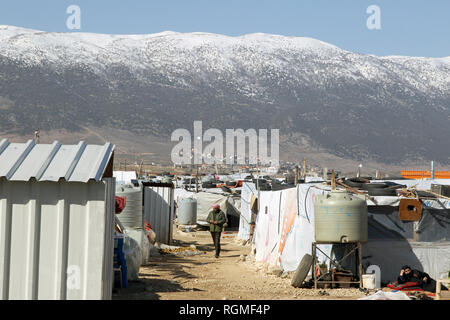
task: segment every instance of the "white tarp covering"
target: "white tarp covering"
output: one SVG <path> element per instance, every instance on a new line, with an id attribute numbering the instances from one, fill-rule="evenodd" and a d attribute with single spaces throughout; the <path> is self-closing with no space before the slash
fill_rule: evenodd
<path id="1" fill-rule="evenodd" d="M 434 278 L 440 278 L 450 271 L 450 245 L 443 232 L 442 224 L 448 225 L 448 214 L 446 219 L 439 214 L 429 212 L 427 208 L 434 208 L 444 212 L 446 208 L 450 208 L 450 201 L 443 199 L 437 200 L 424 200 L 424 212 L 422 220 L 418 223 L 397 221 L 398 212 L 394 209 L 399 203 L 399 197 L 375 197 L 379 205 L 391 207 L 394 211 L 384 213 L 375 211 L 384 207 L 374 205 L 373 201 L 367 200 L 369 207 L 369 215 L 384 230 L 381 234 L 377 229 L 371 229 L 375 225 L 369 222 L 369 241 L 363 244 L 363 261 L 364 267 L 373 264 L 379 265 L 382 270 L 382 281 L 386 282 L 395 280 L 402 265 L 409 264 L 414 268 L 420 269 L 428 273 Z M 257 217 L 253 241 L 256 247 L 256 260 L 279 266 L 286 271 L 295 270 L 303 255 L 311 252 L 311 245 L 314 240 L 314 199 L 316 195 L 326 193 L 331 189 L 327 186 L 319 184 L 301 184 L 294 188 L 278 191 L 260 191 L 260 208 Z M 257 196 L 257 191 L 245 182 L 242 191 L 241 219 L 238 237 L 245 240 L 249 239 L 249 226 L 248 222 L 251 216 L 250 202 L 252 193 Z M 397 182 L 426 189 L 432 182 L 421 180 L 412 180 L 406 183 L 402 180 Z M 412 242 L 407 240 L 410 232 L 414 228 L 420 228 L 422 242 Z M 400 239 L 384 239 L 384 232 L 389 233 L 394 232 L 400 235 Z M 442 241 L 428 241 L 432 233 L 437 233 Z M 331 245 L 319 247 L 329 256 L 331 251 Z M 318 255 L 319 261 L 327 261 L 323 255 Z M 440 179 L 434 182 L 444 184 L 444 180 Z M 370 238 L 371 234 L 380 238 L 374 239 Z M 400 229 L 407 230 L 401 233 Z"/>
<path id="2" fill-rule="evenodd" d="M 366 297 L 360 298 L 357 300 L 411 300 L 405 293 L 400 291 L 394 292 L 384 292 L 380 290 L 373 294 Z"/>
<path id="3" fill-rule="evenodd" d="M 216 203 L 220 205 L 221 210 L 227 215 L 227 204 L 229 196 L 221 194 L 216 193 L 202 192 L 197 193 L 184 190 L 185 189 L 178 188 L 174 190 L 174 198 L 177 203 L 181 200 L 187 198 L 193 198 L 197 200 L 197 223 L 206 225 L 207 224 L 206 220 L 209 213 L 212 209 L 212 205 Z"/>
<path id="4" fill-rule="evenodd" d="M 311 184 L 301 184 L 296 187 L 279 191 L 260 191 L 259 206 L 259 212 L 257 216 L 253 241 L 256 247 L 256 252 L 255 259 L 269 264 L 281 267 L 284 271 L 291 271 L 296 270 L 300 261 L 305 254 L 311 254 L 311 246 L 314 239 L 314 196 L 325 191 L 316 188 Z M 249 217 L 251 214 L 250 210 L 243 207 L 244 202 L 248 202 L 248 197 L 247 200 L 241 200 L 241 217 Z M 243 222 L 240 227 L 240 233 L 242 238 L 248 237 L 246 230 L 248 226 Z M 328 256 L 331 251 L 331 245 L 321 245 L 319 246 Z M 325 261 L 326 257 L 318 251 L 318 257 L 319 261 Z M 246 187 L 244 182 L 243 193 Z M 251 192 L 246 192 L 247 197 Z"/>
<path id="5" fill-rule="evenodd" d="M 403 265 L 408 265 L 415 269 L 422 270 L 429 274 L 432 278 L 437 279 L 447 278 L 450 270 L 450 242 L 416 242 L 404 240 L 381 240 L 369 241 L 363 245 L 363 256 L 368 258 L 363 258 L 363 262 L 364 266 L 372 265 L 376 265 L 380 267 L 381 282 L 390 282 L 396 280 Z"/>
<path id="6" fill-rule="evenodd" d="M 135 180 L 137 179 L 137 175 L 135 171 L 113 171 L 113 177 L 117 178 L 116 179 L 116 184 L 126 184 L 131 183 L 131 180 Z"/>
<path id="7" fill-rule="evenodd" d="M 257 191 L 255 187 L 254 183 L 244 183 L 242 188 L 241 195 L 241 204 L 240 211 L 241 215 L 239 225 L 239 231 L 237 237 L 244 240 L 249 240 L 250 236 L 250 225 L 252 213 L 251 210 L 251 203 L 252 195 L 257 197 Z"/>

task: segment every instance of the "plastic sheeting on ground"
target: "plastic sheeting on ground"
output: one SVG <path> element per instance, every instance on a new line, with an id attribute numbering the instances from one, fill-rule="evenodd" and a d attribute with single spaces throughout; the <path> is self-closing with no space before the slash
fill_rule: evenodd
<path id="1" fill-rule="evenodd" d="M 142 252 L 138 242 L 133 238 L 127 234 L 124 234 L 124 240 L 123 251 L 124 251 L 127 268 L 127 280 L 134 281 L 138 280 L 139 276 L 139 269 L 141 265 L 142 259 Z"/>
<path id="2" fill-rule="evenodd" d="M 366 297 L 360 298 L 357 299 L 359 300 L 411 300 L 405 293 L 400 291 L 394 292 L 384 292 L 380 290 L 373 294 Z"/>
<path id="3" fill-rule="evenodd" d="M 139 263 L 139 265 L 143 265 L 147 263 L 148 261 L 148 255 L 150 247 L 149 246 L 149 241 L 146 234 L 145 230 L 141 229 L 136 229 L 126 228 L 125 230 L 125 234 L 134 240 L 137 244 L 139 248 L 141 253 Z"/>

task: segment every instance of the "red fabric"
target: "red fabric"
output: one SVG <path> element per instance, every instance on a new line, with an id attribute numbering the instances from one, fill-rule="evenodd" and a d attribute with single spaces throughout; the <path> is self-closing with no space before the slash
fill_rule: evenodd
<path id="1" fill-rule="evenodd" d="M 407 282 L 403 284 L 399 284 L 396 282 L 386 285 L 388 287 L 395 290 L 406 291 L 412 291 L 410 290 L 419 291 L 423 291 L 423 289 L 418 286 L 420 284 L 417 282 Z"/>
<path id="2" fill-rule="evenodd" d="M 126 198 L 124 197 L 115 196 L 115 213 L 118 214 L 122 212 L 126 205 Z"/>

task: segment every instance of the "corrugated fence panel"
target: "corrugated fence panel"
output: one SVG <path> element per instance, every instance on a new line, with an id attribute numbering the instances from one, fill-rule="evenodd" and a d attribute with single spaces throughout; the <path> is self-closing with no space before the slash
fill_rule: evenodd
<path id="1" fill-rule="evenodd" d="M 166 244 L 171 244 L 172 240 L 172 225 L 174 208 L 173 207 L 173 188 L 165 187 L 145 187 L 144 192 L 144 219 L 150 222 L 151 225 L 156 234 L 156 241 Z"/>
<path id="2" fill-rule="evenodd" d="M 18 182 L 1 180 L 0 188 L 0 299 L 110 299 L 112 287 L 112 267 L 114 202 L 114 186 L 107 186 L 113 182 L 91 181 L 87 183 L 69 182 Z"/>
<path id="3" fill-rule="evenodd" d="M 64 272 L 67 268 L 67 248 L 68 218 L 69 212 L 68 201 L 64 199 L 66 184 L 47 183 L 45 188 L 42 188 L 41 195 L 41 234 L 46 236 L 41 236 L 40 243 L 39 284 L 46 283 L 46 286 L 40 286 L 38 299 L 65 299 L 65 282 L 61 282 L 64 277 Z M 46 267 L 47 263 L 51 263 L 53 267 Z M 55 202 L 55 195 L 57 195 L 57 199 Z"/>
<path id="4" fill-rule="evenodd" d="M 9 184 L 2 183 L 0 179 L 0 299 L 6 299 L 8 295 L 9 283 L 9 275 L 11 234 L 10 230 L 11 228 L 11 214 L 12 210 L 11 205 L 12 202 L 10 198 L 11 193 L 10 191 Z"/>
<path id="5" fill-rule="evenodd" d="M 106 204 L 105 224 L 106 228 L 105 237 L 105 244 L 108 244 L 105 248 L 105 258 L 103 262 L 103 277 L 102 281 L 103 285 L 103 299 L 111 299 L 112 295 L 114 280 L 113 262 L 114 256 L 114 236 L 115 218 L 115 214 L 107 214 L 115 212 L 115 190 L 116 178 L 107 178 L 103 180 L 106 182 L 105 198 L 109 199 Z"/>

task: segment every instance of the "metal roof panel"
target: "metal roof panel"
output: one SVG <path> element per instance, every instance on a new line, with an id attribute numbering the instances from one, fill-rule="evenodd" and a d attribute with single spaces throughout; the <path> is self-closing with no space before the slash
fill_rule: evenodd
<path id="1" fill-rule="evenodd" d="M 27 181 L 34 177 L 37 181 L 41 176 L 46 167 L 52 159 L 55 153 L 55 149 L 60 147 L 59 143 L 55 142 L 54 144 L 39 144 L 34 146 L 30 151 L 24 160 L 14 173 L 10 179 L 16 181 Z"/>
<path id="2" fill-rule="evenodd" d="M 98 181 L 102 178 L 103 173 L 114 149 L 114 145 L 107 143 L 104 145 L 88 145 L 83 141 L 75 145 L 62 145 L 56 141 L 52 144 L 36 144 L 31 139 L 26 143 L 10 143 L 7 139 L 0 140 L 0 178 L 5 178 L 11 181 L 28 181 L 33 178 L 39 181 L 58 181 L 61 179 L 71 182 L 86 182 L 92 179 Z"/>
<path id="3" fill-rule="evenodd" d="M 102 146 L 100 145 L 90 145 L 86 146 L 85 150 L 80 157 L 71 175 L 70 180 L 71 181 L 87 182 L 90 178 L 91 179 L 99 180 L 106 166 L 112 151 L 112 145 L 108 143 Z"/>

